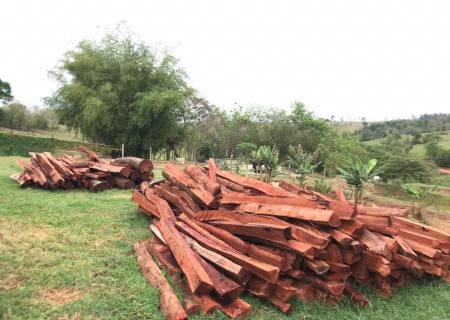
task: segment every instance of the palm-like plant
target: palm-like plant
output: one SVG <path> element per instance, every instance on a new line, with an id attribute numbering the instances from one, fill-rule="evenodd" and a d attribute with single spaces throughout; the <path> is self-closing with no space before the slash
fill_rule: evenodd
<path id="1" fill-rule="evenodd" d="M 366 183 L 374 178 L 373 177 L 379 174 L 379 170 L 376 170 L 377 160 L 375 159 L 371 159 L 366 163 L 361 162 L 363 161 L 358 160 L 355 162 L 346 165 L 345 168 L 337 168 L 341 175 L 347 182 L 350 185 L 354 188 L 353 193 L 353 201 L 357 204 L 361 202 L 363 197 L 363 191 Z"/>
<path id="2" fill-rule="evenodd" d="M 273 179 L 271 178 L 276 175 L 279 163 L 279 149 L 275 146 L 271 148 L 268 146 L 260 146 L 256 154 L 256 160 L 259 167 L 264 166 L 265 170 L 264 181 L 269 182 Z"/>
<path id="3" fill-rule="evenodd" d="M 436 190 L 436 186 L 429 188 L 418 188 L 411 184 L 403 184 L 402 187 L 405 192 L 408 196 L 412 198 L 412 212 L 415 217 L 420 220 L 423 220 L 422 210 L 422 206 L 423 202 L 427 197 L 431 195 L 432 192 Z M 415 212 L 415 208 L 417 202 L 417 212 Z"/>
<path id="4" fill-rule="evenodd" d="M 305 179 L 307 174 L 312 174 L 316 168 L 320 164 L 317 160 L 319 153 L 318 149 L 313 153 L 309 153 L 305 152 L 300 143 L 297 147 L 289 146 L 287 160 L 286 162 L 293 171 L 297 174 L 297 178 L 300 185 L 305 185 Z"/>

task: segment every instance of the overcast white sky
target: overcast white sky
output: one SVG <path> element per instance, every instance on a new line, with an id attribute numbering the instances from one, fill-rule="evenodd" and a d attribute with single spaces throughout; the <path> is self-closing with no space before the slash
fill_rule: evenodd
<path id="1" fill-rule="evenodd" d="M 126 21 L 131 29 L 149 44 L 162 44 L 170 48 L 190 77 L 189 82 L 211 102 L 227 109 L 235 105 L 286 108 L 295 100 L 302 101 L 319 116 L 356 119 L 362 117 L 372 120 L 389 119 L 435 112 L 450 112 L 450 1 L 260 1 L 110 1 L 45 1 L 4 0 L 0 6 L 0 78 L 11 83 L 15 97 L 27 105 L 42 105 L 41 99 L 51 94 L 56 84 L 48 78 L 47 71 L 52 68 L 67 50 L 73 49 L 80 40 L 87 38 L 99 38 L 106 28 L 111 28 L 121 21 Z"/>

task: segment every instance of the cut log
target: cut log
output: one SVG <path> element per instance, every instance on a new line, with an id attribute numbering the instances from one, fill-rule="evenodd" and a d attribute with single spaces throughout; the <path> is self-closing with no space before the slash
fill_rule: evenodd
<path id="1" fill-rule="evenodd" d="M 392 237 L 396 240 L 399 248 L 399 251 L 404 255 L 413 259 L 417 260 L 417 255 L 413 250 L 408 244 L 407 242 L 403 240 L 403 238 L 396 236 Z"/>
<path id="2" fill-rule="evenodd" d="M 338 227 L 341 223 L 333 211 L 327 210 L 304 208 L 300 208 L 291 206 L 283 205 L 270 205 L 248 204 L 241 204 L 235 209 L 239 212 L 243 212 L 262 215 L 266 215 L 280 217 L 297 219 L 309 221 L 321 224 L 329 225 L 334 227 Z"/>
<path id="3" fill-rule="evenodd" d="M 305 264 L 315 273 L 319 275 L 322 275 L 329 271 L 330 266 L 324 261 L 318 260 L 306 260 L 308 259 L 304 260 Z"/>
<path id="4" fill-rule="evenodd" d="M 136 190 L 134 190 L 132 196 L 132 200 L 139 205 L 140 208 L 148 215 L 152 217 L 160 218 L 160 215 L 158 210 L 156 206 L 146 198 L 146 197 Z"/>
<path id="5" fill-rule="evenodd" d="M 197 183 L 183 172 L 181 169 L 172 164 L 166 164 L 163 171 L 163 176 L 169 181 L 181 189 L 194 197 L 198 201 L 206 206 L 210 206 L 215 200 L 215 198 L 213 194 L 207 190 L 201 185 Z"/>
<path id="6" fill-rule="evenodd" d="M 288 303 L 284 302 L 275 295 L 273 295 L 269 297 L 266 299 L 282 312 L 287 315 L 291 313 L 292 309 L 292 305 Z"/>
<path id="7" fill-rule="evenodd" d="M 251 305 L 246 302 L 242 299 L 241 298 L 237 298 L 231 303 L 227 305 L 220 305 L 220 310 L 229 317 L 233 319 L 237 319 L 240 320 L 246 318 L 251 312 Z"/>
<path id="8" fill-rule="evenodd" d="M 403 217 L 407 215 L 408 214 L 408 210 L 407 208 L 401 209 L 403 208 L 397 208 L 375 207 L 369 207 L 361 205 L 357 205 L 357 210 L 359 215 L 363 215 L 384 216 L 398 216 Z"/>
<path id="9" fill-rule="evenodd" d="M 110 188 L 110 183 L 107 181 L 103 181 L 94 179 L 90 179 L 92 180 L 89 180 L 89 190 L 92 192 L 100 192 Z"/>
<path id="10" fill-rule="evenodd" d="M 173 194 L 167 186 L 163 184 L 159 185 L 155 185 L 153 189 L 155 193 L 156 194 L 163 199 L 167 201 L 181 211 L 184 212 L 190 216 L 193 217 L 195 216 L 195 212 L 190 208 L 189 204 L 184 201 L 181 197 L 175 194 Z"/>
<path id="11" fill-rule="evenodd" d="M 210 250 L 214 251 L 243 266 L 250 271 L 262 277 L 262 278 L 272 282 L 276 282 L 278 278 L 280 270 L 273 266 L 256 260 L 250 257 L 244 255 L 232 248 L 227 245 L 223 245 L 223 243 L 211 240 L 212 237 L 208 238 L 198 232 L 183 222 L 177 222 L 176 224 L 179 229 L 183 232 L 197 241 L 203 246 Z"/>
<path id="12" fill-rule="evenodd" d="M 432 248 L 418 243 L 414 241 L 412 241 L 408 239 L 404 239 L 405 241 L 413 251 L 414 251 L 432 259 L 439 258 L 441 254 L 441 251 L 437 249 Z"/>
<path id="13" fill-rule="evenodd" d="M 135 186 L 135 184 L 133 180 L 125 178 L 114 176 L 112 178 L 113 185 L 118 188 L 123 189 L 133 189 Z"/>
<path id="14" fill-rule="evenodd" d="M 249 193 L 250 189 L 246 189 L 240 185 L 226 179 L 216 176 L 216 178 L 217 182 L 221 185 L 221 189 L 223 193 L 225 188 L 235 192 Z"/>
<path id="15" fill-rule="evenodd" d="M 99 171 L 104 172 L 119 174 L 124 177 L 128 177 L 130 176 L 131 168 L 128 166 L 123 166 L 113 165 L 105 163 L 95 163 L 91 165 L 90 164 L 90 169 Z"/>
<path id="16" fill-rule="evenodd" d="M 175 257 L 178 264 L 185 274 L 190 291 L 195 294 L 207 294 L 212 291 L 213 286 L 212 282 L 198 257 L 192 250 L 185 240 L 173 224 L 175 219 L 170 208 L 166 201 L 158 198 L 154 201 L 162 219 L 156 224 L 161 233 Z"/>
<path id="17" fill-rule="evenodd" d="M 195 241 L 191 238 L 185 235 L 183 235 L 190 246 L 195 251 L 203 258 L 222 270 L 223 270 L 229 275 L 243 284 L 247 282 L 251 274 L 241 266 L 228 259 L 221 255 L 202 246 Z"/>
<path id="18" fill-rule="evenodd" d="M 213 292 L 210 294 L 214 297 L 221 303 L 225 304 L 229 304 L 242 294 L 245 289 L 239 285 L 235 282 L 228 278 L 211 265 L 203 260 L 201 259 L 202 264 L 213 284 Z"/>
<path id="19" fill-rule="evenodd" d="M 209 158 L 208 161 L 209 177 L 213 182 L 217 182 L 216 170 L 216 166 L 214 160 L 215 159 Z"/>
<path id="20" fill-rule="evenodd" d="M 297 294 L 297 290 L 296 288 L 292 286 L 293 281 L 287 281 L 287 279 L 280 279 L 277 283 L 275 288 L 274 295 L 279 298 L 282 302 L 288 302 Z"/>
<path id="21" fill-rule="evenodd" d="M 258 180 L 251 179 L 246 177 L 239 176 L 229 172 L 218 169 L 216 171 L 216 175 L 235 183 L 244 187 L 253 189 L 270 196 L 281 197 L 297 197 L 293 194 L 284 190 Z"/>
<path id="22" fill-rule="evenodd" d="M 129 165 L 135 170 L 141 173 L 150 172 L 153 170 L 153 164 L 150 160 L 134 157 L 125 157 L 121 158 L 117 158 L 111 161 L 116 164 Z"/>
<path id="23" fill-rule="evenodd" d="M 80 146 L 77 148 L 91 160 L 97 162 L 101 161 L 100 160 L 100 159 L 96 153 L 96 152 L 93 151 L 83 146 Z"/>
<path id="24" fill-rule="evenodd" d="M 335 195 L 336 193 L 337 200 L 341 202 L 346 203 L 348 204 L 348 200 L 347 200 L 345 195 L 341 188 L 340 189 L 337 185 L 334 189 Z"/>
<path id="25" fill-rule="evenodd" d="M 280 271 L 283 267 L 285 258 L 282 256 L 276 254 L 268 250 L 265 250 L 263 246 L 255 245 L 253 244 L 248 246 L 248 250 L 247 255 L 255 259 L 266 263 L 274 266 L 280 269 Z"/>
<path id="26" fill-rule="evenodd" d="M 363 231 L 365 227 L 364 223 L 354 220 L 352 221 L 344 221 L 340 227 L 339 226 L 339 230 L 347 234 L 353 238 L 360 238 L 362 235 Z"/>
<path id="27" fill-rule="evenodd" d="M 345 285 L 344 294 L 346 295 L 354 302 L 358 304 L 359 306 L 364 308 L 368 306 L 369 305 L 369 301 L 368 300 L 363 294 L 358 291 L 353 287 L 349 284 L 348 283 Z"/>
<path id="28" fill-rule="evenodd" d="M 249 245 L 244 241 L 231 233 L 227 231 L 205 223 L 199 221 L 195 221 L 195 223 L 216 237 L 222 240 L 227 244 L 236 250 L 246 255 L 249 249 Z"/>
<path id="29" fill-rule="evenodd" d="M 360 242 L 364 244 L 367 247 L 369 252 L 377 255 L 381 255 L 385 257 L 386 259 L 390 260 L 392 256 L 392 253 L 387 243 L 382 239 L 369 230 L 364 230 L 364 231 L 361 238 L 360 237 Z"/>
<path id="30" fill-rule="evenodd" d="M 190 165 L 191 166 L 187 166 L 184 170 L 185 173 L 198 183 L 203 185 L 204 188 L 213 194 L 216 194 L 220 192 L 220 184 L 212 180 L 205 174 L 203 172 L 200 168 Z"/>
<path id="31" fill-rule="evenodd" d="M 249 195 L 242 193 L 236 192 L 224 194 L 220 202 L 221 205 L 239 204 L 247 204 L 270 205 L 283 205 L 302 208 L 325 209 L 325 208 L 316 202 L 311 200 L 298 197 L 292 197 L 288 198 L 268 196 L 263 195 L 261 196 L 253 195 Z"/>
<path id="32" fill-rule="evenodd" d="M 367 252 L 364 252 L 364 260 L 366 265 L 369 270 L 379 274 L 384 277 L 388 277 L 391 272 L 390 261 L 381 256 Z"/>
<path id="33" fill-rule="evenodd" d="M 259 297 L 264 297 L 266 298 L 272 295 L 274 291 L 276 286 L 275 284 L 258 277 L 258 276 L 253 275 L 249 280 L 246 285 L 246 290 L 250 292 L 251 294 L 256 296 Z"/>
<path id="34" fill-rule="evenodd" d="M 335 229 L 329 228 L 331 229 L 327 229 L 327 230 L 331 235 L 334 240 L 339 243 L 342 247 L 347 248 L 349 248 L 352 242 L 354 241 L 352 237 L 351 237 L 345 233 L 340 231 L 339 229 Z"/>
<path id="35" fill-rule="evenodd" d="M 440 243 L 439 240 L 427 235 L 422 234 L 418 232 L 413 231 L 406 229 L 400 229 L 398 234 L 404 239 L 414 241 L 422 245 L 427 246 L 434 248 L 438 248 Z"/>
<path id="36" fill-rule="evenodd" d="M 156 264 L 147 251 L 145 242 L 137 242 L 134 246 L 134 250 L 143 275 L 151 285 L 160 290 L 160 296 L 161 310 L 167 320 L 187 319 L 187 315 L 180 302 L 169 283 L 164 277 Z"/>
<path id="37" fill-rule="evenodd" d="M 235 221 L 210 221 L 209 223 L 224 230 L 226 230 L 233 234 L 238 235 L 255 238 L 257 238 L 269 241 L 275 241 L 286 242 L 290 236 L 290 226 L 285 227 L 274 224 L 247 223 L 243 223 Z"/>
<path id="38" fill-rule="evenodd" d="M 64 179 L 58 171 L 53 166 L 50 161 L 44 153 L 30 153 L 30 154 L 39 164 L 41 168 L 45 173 L 49 180 L 50 179 L 56 186 L 60 186 L 64 184 Z"/>

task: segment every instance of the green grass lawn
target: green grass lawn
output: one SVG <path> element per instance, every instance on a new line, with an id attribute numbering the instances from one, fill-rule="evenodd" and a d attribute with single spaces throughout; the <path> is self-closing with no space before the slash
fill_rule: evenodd
<path id="1" fill-rule="evenodd" d="M 158 292 L 149 286 L 142 276 L 134 258 L 132 246 L 135 241 L 150 237 L 147 227 L 149 220 L 137 212 L 135 205 L 130 201 L 130 191 L 111 190 L 96 195 L 83 190 L 61 191 L 48 191 L 36 189 L 20 189 L 8 178 L 11 173 L 18 171 L 17 157 L 0 157 L 0 319 L 162 319 L 162 315 L 158 309 Z M 409 287 L 396 290 L 394 298 L 387 300 L 378 297 L 374 290 L 362 288 L 372 303 L 367 309 L 360 309 L 346 301 L 336 307 L 319 304 L 304 305 L 295 299 L 293 314 L 287 318 L 269 304 L 252 297 L 243 297 L 254 306 L 251 319 L 449 319 L 450 286 L 437 280 L 425 279 L 413 283 Z M 227 319 L 220 312 L 205 317 L 197 316 L 191 319 Z"/>

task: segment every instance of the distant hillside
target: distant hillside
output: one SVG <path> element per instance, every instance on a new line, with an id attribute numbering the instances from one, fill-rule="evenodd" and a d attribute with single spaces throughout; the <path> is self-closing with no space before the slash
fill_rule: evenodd
<path id="1" fill-rule="evenodd" d="M 355 131 L 355 134 L 359 136 L 362 141 L 367 141 L 384 138 L 390 134 L 399 134 L 406 135 L 404 134 L 415 135 L 425 133 L 437 132 L 437 133 L 450 130 L 450 114 L 425 114 L 415 119 L 406 119 L 372 122 L 362 122 L 362 128 Z"/>
<path id="2" fill-rule="evenodd" d="M 340 121 L 342 122 L 337 121 L 335 122 L 331 122 L 331 124 L 337 131 L 342 133 L 345 132 L 353 133 L 359 130 L 363 127 L 363 125 L 361 121 Z"/>
<path id="3" fill-rule="evenodd" d="M 81 141 L 83 140 L 72 131 L 68 131 L 65 126 L 59 125 L 57 129 L 53 130 L 20 130 L 12 129 L 4 127 L 0 127 L 0 133 L 20 135 L 27 136 L 45 138 L 49 138 L 62 140 L 83 142 Z"/>
<path id="4" fill-rule="evenodd" d="M 120 150 L 109 146 L 97 144 L 82 143 L 77 141 L 64 140 L 51 138 L 35 137 L 26 135 L 18 134 L 4 133 L 0 132 L 0 156 L 21 156 L 28 157 L 30 152 L 48 152 L 55 153 L 56 151 L 60 151 L 60 153 L 69 153 L 76 150 L 78 146 L 83 145 L 104 155 L 111 155 L 113 151 L 117 155 Z"/>
<path id="5" fill-rule="evenodd" d="M 29 136 L 13 134 L 0 133 L 0 156 L 21 156 L 28 157 L 30 152 L 42 152 L 47 151 L 53 153 L 58 149 L 69 150 L 74 150 L 80 143 L 78 142 L 54 139 L 50 138 L 33 137 Z"/>

